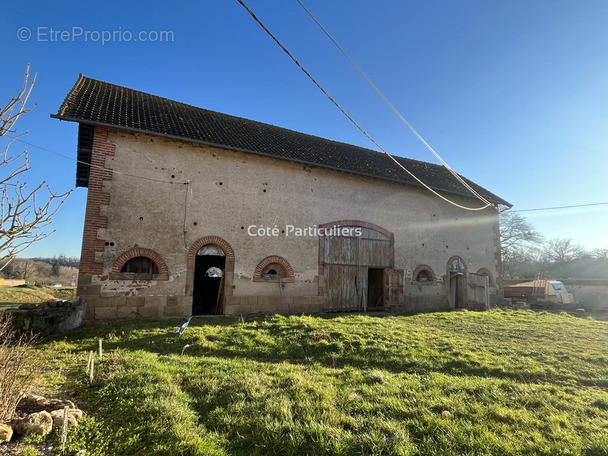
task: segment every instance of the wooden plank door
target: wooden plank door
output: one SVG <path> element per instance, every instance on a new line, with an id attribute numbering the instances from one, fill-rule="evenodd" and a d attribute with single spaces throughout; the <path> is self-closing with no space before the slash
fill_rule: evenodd
<path id="1" fill-rule="evenodd" d="M 404 270 L 400 269 L 385 268 L 384 273 L 385 288 L 384 291 L 384 306 L 385 310 L 394 311 L 403 308 L 404 300 Z"/>

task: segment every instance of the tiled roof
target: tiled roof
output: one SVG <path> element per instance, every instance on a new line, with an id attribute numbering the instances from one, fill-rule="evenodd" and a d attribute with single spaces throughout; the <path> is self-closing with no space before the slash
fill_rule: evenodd
<path id="1" fill-rule="evenodd" d="M 67 96 L 54 118 L 87 124 L 112 126 L 118 128 L 168 137 L 191 142 L 207 144 L 346 172 L 419 187 L 419 183 L 399 167 L 385 154 L 368 149 L 322 138 L 255 121 L 207 110 L 139 91 L 81 76 Z M 470 193 L 442 166 L 400 157 L 396 157 L 401 164 L 436 191 L 470 197 Z M 481 187 L 467 180 L 474 189 L 494 204 L 512 205 Z"/>

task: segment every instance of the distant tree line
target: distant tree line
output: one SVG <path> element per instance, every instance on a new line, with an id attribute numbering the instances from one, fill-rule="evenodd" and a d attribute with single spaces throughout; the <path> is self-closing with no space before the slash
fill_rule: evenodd
<path id="1" fill-rule="evenodd" d="M 34 257 L 29 260 L 34 261 L 43 262 L 52 265 L 56 264 L 58 260 L 61 267 L 67 266 L 77 268 L 79 268 L 79 264 L 80 260 L 79 257 L 68 257 L 64 255 L 48 257 Z"/>
<path id="2" fill-rule="evenodd" d="M 589 251 L 582 246 L 573 242 L 572 239 L 555 239 L 545 240 L 543 235 L 534 229 L 533 225 L 517 212 L 502 212 L 500 216 L 501 246 L 503 273 L 506 278 L 515 278 L 528 279 L 533 278 L 538 270 L 547 271 L 550 278 L 561 279 L 571 278 L 588 279 L 608 279 L 608 248 L 600 248 Z"/>
<path id="3" fill-rule="evenodd" d="M 0 267 L 4 266 L 0 273 L 0 278 L 23 280 L 27 283 L 36 284 L 53 284 L 58 283 L 66 286 L 70 286 L 77 281 L 79 261 L 78 258 L 71 258 L 64 256 L 54 257 L 23 259 L 17 258 L 4 264 L 0 263 Z"/>

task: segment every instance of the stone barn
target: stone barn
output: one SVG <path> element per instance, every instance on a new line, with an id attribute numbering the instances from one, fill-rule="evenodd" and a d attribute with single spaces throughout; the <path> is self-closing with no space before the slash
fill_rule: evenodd
<path id="1" fill-rule="evenodd" d="M 78 290 L 85 308 L 84 321 L 219 314 L 228 315 L 278 313 L 373 311 L 409 312 L 486 307 L 501 294 L 498 209 L 510 203 L 468 180 L 464 181 L 493 205 L 478 211 L 460 208 L 438 197 L 393 162 L 387 154 L 197 107 L 81 76 L 53 118 L 78 123 L 76 185 L 88 188 Z M 485 205 L 442 166 L 403 158 L 396 159 L 420 180 L 450 201 L 472 209 Z"/>

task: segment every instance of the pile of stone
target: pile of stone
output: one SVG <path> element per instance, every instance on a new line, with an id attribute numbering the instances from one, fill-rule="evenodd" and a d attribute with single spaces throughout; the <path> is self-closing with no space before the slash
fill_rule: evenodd
<path id="1" fill-rule="evenodd" d="M 58 427 L 62 428 L 64 421 L 64 407 L 69 407 L 68 412 L 67 425 L 70 429 L 78 425 L 78 420 L 82 418 L 83 412 L 75 406 L 73 402 L 69 400 L 54 399 L 36 395 L 25 394 L 18 404 L 13 420 L 9 423 L 4 424 L 0 422 L 0 444 L 5 443 L 10 441 L 14 433 L 21 435 L 37 434 L 43 436 L 49 435 L 54 428 Z"/>

